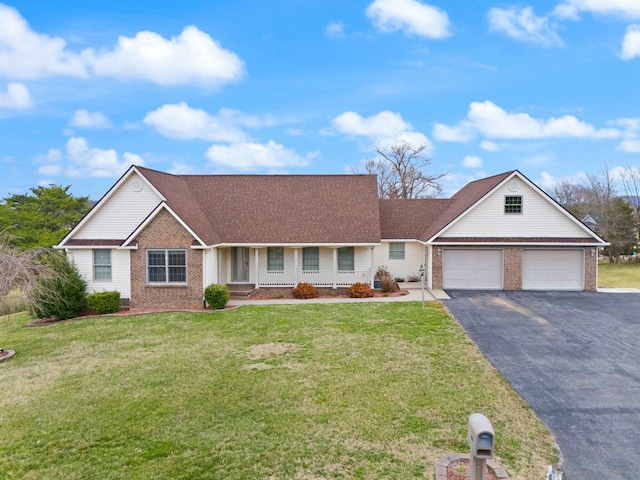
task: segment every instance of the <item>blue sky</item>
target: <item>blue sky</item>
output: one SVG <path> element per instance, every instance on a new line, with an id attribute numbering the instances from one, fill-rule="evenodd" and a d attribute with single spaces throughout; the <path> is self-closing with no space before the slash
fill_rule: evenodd
<path id="1" fill-rule="evenodd" d="M 450 195 L 470 180 L 517 168 L 546 190 L 564 178 L 578 178 L 606 167 L 638 166 L 640 158 L 640 0 L 539 0 L 534 2 L 378 0 L 260 0 L 157 2 L 82 2 L 26 0 L 0 6 L 0 197 L 26 192 L 37 184 L 71 185 L 71 193 L 99 199 L 131 163 L 174 173 L 341 173 L 373 156 L 373 146 L 405 139 L 415 144 L 430 143 L 431 173 L 450 172 L 444 180 L 445 194 Z"/>

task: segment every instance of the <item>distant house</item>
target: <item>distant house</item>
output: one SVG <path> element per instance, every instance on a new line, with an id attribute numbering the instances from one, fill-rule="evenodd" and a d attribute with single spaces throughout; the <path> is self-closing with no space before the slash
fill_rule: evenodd
<path id="1" fill-rule="evenodd" d="M 588 227 L 593 230 L 598 226 L 597 222 L 593 217 L 592 215 L 588 214 L 582 219 L 582 223 L 586 225 Z"/>
<path id="2" fill-rule="evenodd" d="M 607 243 L 516 170 L 471 182 L 450 199 L 378 199 L 375 175 L 174 175 L 133 165 L 55 248 L 64 249 L 86 280 L 90 291 L 118 290 L 132 308 L 190 308 L 203 305 L 203 288 L 210 283 L 248 285 L 252 288 L 291 287 L 302 281 L 336 289 L 357 282 L 372 283 L 376 267 L 384 264 L 396 276 L 416 275 L 421 265 L 426 265 L 426 285 L 432 289 L 493 289 L 596 290 L 597 280 L 597 248 Z"/>

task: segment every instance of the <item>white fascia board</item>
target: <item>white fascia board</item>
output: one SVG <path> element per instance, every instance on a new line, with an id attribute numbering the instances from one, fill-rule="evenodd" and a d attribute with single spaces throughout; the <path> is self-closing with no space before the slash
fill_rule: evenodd
<path id="1" fill-rule="evenodd" d="M 547 246 L 570 247 L 601 247 L 610 245 L 610 243 L 578 243 L 556 242 L 498 242 L 500 241 L 492 242 L 446 242 L 446 238 L 437 242 L 433 242 L 428 245 L 435 246 L 509 246 L 542 246 L 549 247 Z"/>
<path id="2" fill-rule="evenodd" d="M 382 239 L 381 242 L 400 243 L 404 242 L 405 243 L 411 243 L 411 242 L 424 244 L 428 243 L 421 240 L 413 238 L 414 239 Z"/>
<path id="3" fill-rule="evenodd" d="M 512 179 L 512 178 L 519 172 L 515 171 L 506 178 L 487 193 L 472 205 L 456 218 L 444 227 L 425 242 L 428 244 L 434 241 L 438 237 L 444 233 L 472 211 L 479 205 L 487 198 L 489 197 L 498 189 L 508 181 Z"/>
<path id="4" fill-rule="evenodd" d="M 434 235 L 424 243 L 431 243 L 477 207 L 487 198 L 491 196 L 495 191 L 511 180 L 516 176 L 537 192 L 541 196 L 555 208 L 559 211 L 591 237 L 597 241 L 601 247 L 609 244 L 594 232 L 583 224 L 536 185 L 517 170 L 514 172 L 497 185 L 469 208 L 441 230 Z"/>
<path id="5" fill-rule="evenodd" d="M 156 207 L 147 217 L 129 236 L 122 244 L 122 248 L 130 248 L 129 243 L 143 230 L 148 226 L 148 225 L 158 214 L 163 209 L 169 212 L 191 236 L 198 241 L 203 248 L 207 248 L 206 244 L 193 231 L 167 204 L 164 201 Z"/>
<path id="6" fill-rule="evenodd" d="M 56 249 L 66 248 L 64 243 L 68 240 L 92 218 L 95 214 L 115 193 L 123 183 L 127 181 L 129 177 L 135 173 L 144 181 L 146 185 L 164 201 L 166 201 L 166 199 L 146 178 L 135 166 L 131 166 L 109 190 L 105 194 L 68 234 L 62 239 L 58 245 L 53 247 Z"/>

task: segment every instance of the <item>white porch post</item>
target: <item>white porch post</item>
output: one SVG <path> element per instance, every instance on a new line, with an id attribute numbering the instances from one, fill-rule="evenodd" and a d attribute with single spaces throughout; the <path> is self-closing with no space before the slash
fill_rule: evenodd
<path id="1" fill-rule="evenodd" d="M 333 289 L 337 289 L 337 280 L 338 260 L 338 252 L 337 248 L 333 248 Z"/>
<path id="2" fill-rule="evenodd" d="M 297 248 L 294 248 L 294 282 L 296 286 L 298 283 L 298 258 L 299 248 L 295 247 Z"/>
<path id="3" fill-rule="evenodd" d="M 370 284 L 371 288 L 374 288 L 374 270 L 373 272 L 374 264 L 374 247 L 371 247 L 370 252 Z"/>
<path id="4" fill-rule="evenodd" d="M 255 274 L 255 289 L 259 288 L 259 250 L 258 248 L 254 248 L 254 254 Z"/>

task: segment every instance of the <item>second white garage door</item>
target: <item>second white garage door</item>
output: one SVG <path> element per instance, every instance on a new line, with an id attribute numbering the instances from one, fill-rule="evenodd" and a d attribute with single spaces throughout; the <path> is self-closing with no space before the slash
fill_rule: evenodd
<path id="1" fill-rule="evenodd" d="M 502 250 L 498 249 L 443 249 L 443 289 L 503 289 L 503 257 Z"/>
<path id="2" fill-rule="evenodd" d="M 533 249 L 523 251 L 522 280 L 522 289 L 527 290 L 584 290 L 584 250 L 578 249 Z"/>

